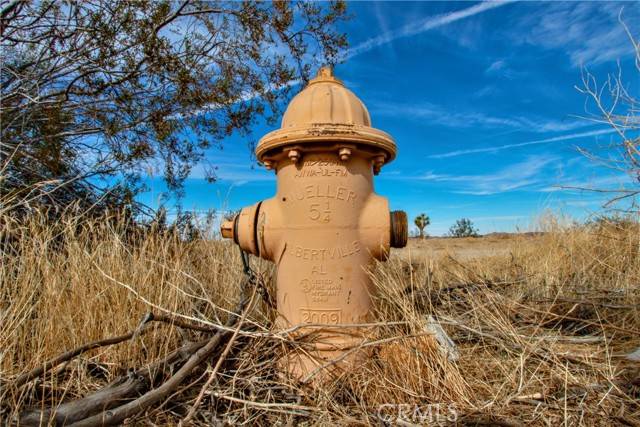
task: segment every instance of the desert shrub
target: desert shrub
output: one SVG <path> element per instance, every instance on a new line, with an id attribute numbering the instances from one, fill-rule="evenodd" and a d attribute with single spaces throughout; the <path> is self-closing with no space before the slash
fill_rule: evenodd
<path id="1" fill-rule="evenodd" d="M 474 226 L 471 220 L 466 218 L 463 218 L 458 220 L 450 227 L 449 232 L 449 236 L 461 238 L 462 237 L 478 237 L 478 230 Z"/>

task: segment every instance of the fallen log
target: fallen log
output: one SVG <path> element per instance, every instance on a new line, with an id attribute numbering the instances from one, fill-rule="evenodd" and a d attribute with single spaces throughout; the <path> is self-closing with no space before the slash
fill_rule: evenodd
<path id="1" fill-rule="evenodd" d="M 143 411 L 154 404 L 162 401 L 170 394 L 191 374 L 193 370 L 203 362 L 210 356 L 220 343 L 223 337 L 229 333 L 226 331 L 220 331 L 213 336 L 204 346 L 191 355 L 187 361 L 177 372 L 161 385 L 157 388 L 151 390 L 134 400 L 111 410 L 103 411 L 97 414 L 71 424 L 71 426 L 78 427 L 87 427 L 99 425 L 104 426 L 114 425 L 122 423 L 125 419 L 135 415 Z"/>

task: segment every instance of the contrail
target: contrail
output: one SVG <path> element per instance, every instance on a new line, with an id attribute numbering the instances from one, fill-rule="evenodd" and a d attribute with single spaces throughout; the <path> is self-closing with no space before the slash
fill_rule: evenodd
<path id="1" fill-rule="evenodd" d="M 532 145 L 543 144 L 551 142 L 567 140 L 591 136 L 606 134 L 615 132 L 615 129 L 605 129 L 603 130 L 591 131 L 558 136 L 550 138 L 519 143 L 498 146 L 464 150 L 458 150 L 440 154 L 429 155 L 428 158 L 439 159 L 460 156 L 462 155 L 500 151 L 505 149 L 514 148 Z"/>
<path id="2" fill-rule="evenodd" d="M 171 119 L 181 119 L 187 117 L 196 116 L 210 111 L 219 109 L 223 107 L 223 105 L 214 103 L 210 103 L 198 109 L 187 114 L 178 113 L 168 116 Z M 301 84 L 303 80 L 297 79 L 292 79 L 280 85 L 276 85 L 271 82 L 267 87 L 267 92 L 272 92 L 277 91 Z M 260 94 L 254 91 L 246 91 L 241 93 L 234 103 L 249 101 L 262 96 Z"/>
<path id="3" fill-rule="evenodd" d="M 414 35 L 443 26 L 448 24 L 510 3 L 509 1 L 499 2 L 487 1 L 462 10 L 433 16 L 419 22 L 406 25 L 398 29 L 384 33 L 378 36 L 369 39 L 357 45 L 350 49 L 343 55 L 342 59 L 346 60 L 397 39 Z"/>

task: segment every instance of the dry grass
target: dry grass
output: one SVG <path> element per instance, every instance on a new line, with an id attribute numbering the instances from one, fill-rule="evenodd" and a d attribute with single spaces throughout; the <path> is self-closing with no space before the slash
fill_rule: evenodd
<path id="1" fill-rule="evenodd" d="M 382 419 L 415 423 L 430 421 L 473 424 L 603 425 L 640 424 L 640 384 L 638 363 L 624 357 L 640 345 L 640 231 L 637 224 L 607 224 L 597 227 L 563 227 L 550 222 L 542 236 L 503 239 L 503 251 L 478 257 L 458 256 L 451 250 L 394 255 L 388 263 L 376 265 L 371 273 L 377 288 L 376 317 L 381 324 L 373 328 L 368 360 L 321 389 L 305 388 L 279 376 L 276 360 L 297 343 L 271 330 L 274 315 L 264 302 L 252 310 L 231 353 L 203 395 L 204 399 L 191 423 L 203 426 L 221 422 L 271 425 L 275 422 L 316 424 L 380 424 Z M 89 223 L 72 218 L 52 228 L 35 220 L 23 227 L 4 221 L 2 232 L 2 264 L 0 268 L 0 416 L 7 421 L 25 408 L 49 405 L 83 396 L 132 368 L 145 365 L 186 342 L 198 340 L 202 334 L 158 322 L 146 334 L 114 346 L 95 349 L 21 387 L 12 387 L 12 379 L 60 353 L 84 343 L 134 330 L 147 311 L 180 313 L 185 319 L 211 325 L 222 324 L 236 301 L 241 272 L 237 249 L 221 241 L 185 243 L 172 236 L 153 233 L 130 237 L 119 224 L 107 221 Z M 186 415 L 215 365 L 191 378 L 193 383 L 138 419 L 156 424 L 173 425 Z M 460 359 L 451 362 L 425 327 L 429 314 L 438 320 L 456 344 Z M 253 259 L 255 268 L 270 278 L 272 267 Z"/>
<path id="2" fill-rule="evenodd" d="M 408 260 L 427 257 L 430 258 L 440 258 L 445 255 L 450 255 L 459 260 L 468 260 L 476 258 L 500 255 L 508 255 L 515 244 L 521 245 L 525 243 L 532 243 L 540 237 L 540 233 L 519 234 L 517 235 L 506 233 L 496 233 L 480 238 L 469 237 L 463 238 L 432 237 L 423 239 L 419 238 L 410 238 L 407 247 L 395 251 L 394 255 L 404 260 Z"/>

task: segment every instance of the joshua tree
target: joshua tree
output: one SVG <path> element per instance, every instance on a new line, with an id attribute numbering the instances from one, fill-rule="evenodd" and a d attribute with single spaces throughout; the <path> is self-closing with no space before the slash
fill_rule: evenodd
<path id="1" fill-rule="evenodd" d="M 454 225 L 449 229 L 449 235 L 453 237 L 478 237 L 478 230 L 474 226 L 471 220 L 466 218 L 463 218 L 456 221 Z"/>
<path id="2" fill-rule="evenodd" d="M 420 238 L 424 239 L 425 235 L 424 233 L 424 229 L 430 224 L 430 217 L 423 213 L 419 214 L 414 220 L 415 225 L 418 227 L 419 231 Z"/>

